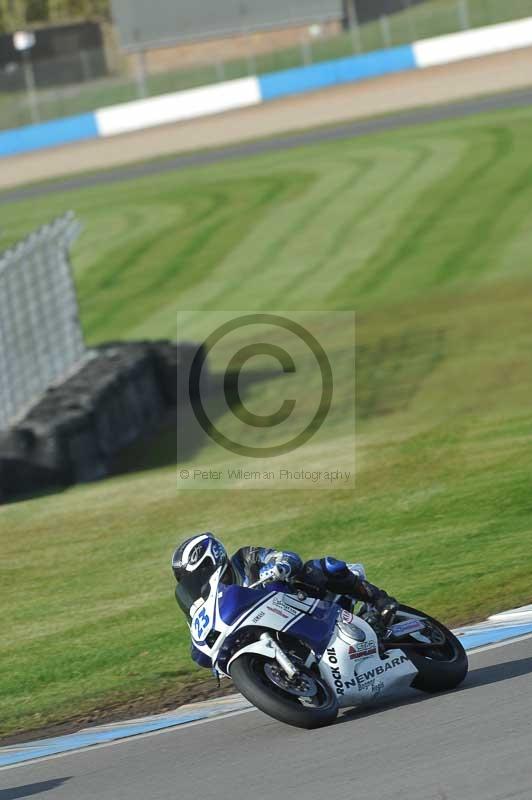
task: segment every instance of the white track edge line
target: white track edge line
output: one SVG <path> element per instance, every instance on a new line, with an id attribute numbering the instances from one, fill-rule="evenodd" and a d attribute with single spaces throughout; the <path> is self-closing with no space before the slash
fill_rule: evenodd
<path id="1" fill-rule="evenodd" d="M 124 744 L 133 740 L 137 740 L 186 729 L 195 726 L 232 717 L 258 710 L 254 707 L 251 707 L 238 710 L 226 712 L 220 715 L 170 726 L 162 729 L 136 734 L 106 742 L 90 745 L 85 745 L 78 748 L 59 753 L 49 755 L 26 760 L 20 763 L 0 766 L 0 772 L 11 769 L 37 764 L 67 756 L 88 752 L 92 752 L 99 749 L 116 745 Z"/>

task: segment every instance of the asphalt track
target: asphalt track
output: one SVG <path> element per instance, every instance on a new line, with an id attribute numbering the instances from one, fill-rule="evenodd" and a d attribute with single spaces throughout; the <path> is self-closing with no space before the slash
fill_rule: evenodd
<path id="1" fill-rule="evenodd" d="M 432 697 L 413 692 L 408 700 L 345 713 L 332 727 L 308 732 L 282 725 L 255 710 L 201 723 L 195 723 L 159 733 L 0 771 L 0 800 L 31 797 L 60 800 L 172 800 L 183 797 L 204 800 L 258 800 L 285 797 L 291 800 L 321 800 L 325 797 L 379 800 L 529 800 L 532 796 L 532 737 L 530 721 L 532 714 L 532 636 L 525 640 L 491 648 L 470 656 L 470 673 L 460 690 Z"/>
<path id="2" fill-rule="evenodd" d="M 532 88 L 427 108 L 420 108 L 366 120 L 340 124 L 334 127 L 318 128 L 298 134 L 278 136 L 265 140 L 258 140 L 224 148 L 146 162 L 89 174 L 85 174 L 5 191 L 0 194 L 0 205 L 22 200 L 41 197 L 55 193 L 100 186 L 162 174 L 189 168 L 210 165 L 234 159 L 279 151 L 322 142 L 349 139 L 400 129 L 405 127 L 462 118 L 493 111 L 532 106 Z"/>

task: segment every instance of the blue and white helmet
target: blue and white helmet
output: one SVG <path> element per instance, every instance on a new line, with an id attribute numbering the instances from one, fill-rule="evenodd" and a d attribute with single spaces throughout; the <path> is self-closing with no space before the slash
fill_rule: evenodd
<path id="1" fill-rule="evenodd" d="M 229 558 L 224 546 L 212 533 L 208 532 L 188 538 L 177 547 L 172 556 L 172 567 L 177 583 L 176 596 L 182 609 L 188 613 L 192 605 L 208 590 L 210 577 L 221 567 L 229 568 Z"/>

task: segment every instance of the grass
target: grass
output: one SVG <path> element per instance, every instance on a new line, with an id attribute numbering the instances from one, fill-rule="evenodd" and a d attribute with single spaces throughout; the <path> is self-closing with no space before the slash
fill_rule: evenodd
<path id="1" fill-rule="evenodd" d="M 90 343 L 116 338 L 175 336 L 177 308 L 202 311 L 187 316 L 193 332 L 208 310 L 357 310 L 357 481 L 355 490 L 246 491 L 242 489 L 175 492 L 174 440 L 163 435 L 143 454 L 145 470 L 0 509 L 2 650 L 1 655 L 1 733 L 39 727 L 122 700 L 153 697 L 202 677 L 189 660 L 187 630 L 175 607 L 169 557 L 176 540 L 204 527 L 218 531 L 231 549 L 251 541 L 296 549 L 306 556 L 329 553 L 365 561 L 370 577 L 405 601 L 454 623 L 531 600 L 532 537 L 530 477 L 532 471 L 531 248 L 532 157 L 529 142 L 532 110 L 508 111 L 354 140 L 320 145 L 14 204 L 2 208 L 2 227 L 14 240 L 57 213 L 74 207 L 86 228 L 73 254 L 83 322 Z M 332 451 L 340 464 L 352 457 L 350 442 L 332 427 L 329 440 L 318 440 L 309 454 L 313 463 L 324 463 Z M 276 381 L 265 381 L 250 390 L 250 405 L 276 396 Z M 222 453 L 207 443 L 187 463 L 221 463 Z M 349 344 L 338 327 L 332 346 L 340 355 Z"/>
<path id="2" fill-rule="evenodd" d="M 474 28 L 525 17 L 532 15 L 532 0 L 467 0 L 466 17 L 461 10 L 461 0 L 431 0 L 420 5 L 415 5 L 389 17 L 387 26 L 379 20 L 361 24 L 359 30 L 311 40 L 307 48 L 296 46 L 228 61 L 189 67 L 147 76 L 146 84 L 147 94 L 151 96 L 243 77 L 252 74 L 261 74 L 301 66 L 306 63 L 322 61 L 409 43 L 417 40 L 459 31 L 465 25 Z M 115 77 L 67 87 L 44 90 L 38 93 L 40 115 L 43 120 L 84 113 L 98 108 L 130 101 L 139 98 L 137 83 L 128 76 Z M 18 127 L 32 122 L 25 92 L 12 94 L 0 93 L 0 129 Z"/>

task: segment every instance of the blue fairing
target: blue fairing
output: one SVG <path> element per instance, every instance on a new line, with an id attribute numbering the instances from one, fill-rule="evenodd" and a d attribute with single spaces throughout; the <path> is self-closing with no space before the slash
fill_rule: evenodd
<path id="1" fill-rule="evenodd" d="M 218 603 L 221 619 L 230 626 L 242 616 L 241 622 L 238 627 L 239 630 L 249 624 L 253 615 L 253 609 L 262 602 L 274 592 L 286 592 L 286 585 L 282 583 L 270 583 L 266 589 L 248 589 L 232 585 L 223 588 Z M 306 614 L 297 622 L 289 627 L 286 633 L 302 640 L 319 656 L 323 653 L 333 633 L 339 609 L 336 604 L 325 601 L 319 601 L 311 614 Z M 230 636 L 223 649 L 230 649 L 229 643 L 232 637 Z"/>
<path id="2" fill-rule="evenodd" d="M 191 647 L 191 658 L 200 666 L 206 668 L 212 668 L 212 663 L 211 658 L 199 650 L 193 645 Z"/>
<path id="3" fill-rule="evenodd" d="M 248 589 L 233 585 L 221 588 L 222 595 L 219 599 L 218 604 L 221 618 L 225 624 L 232 625 L 238 618 L 242 614 L 263 600 L 275 590 L 275 585 L 271 583 L 269 589 Z"/>
<path id="4" fill-rule="evenodd" d="M 317 656 L 321 656 L 331 639 L 338 615 L 339 608 L 336 604 L 324 601 L 320 601 L 318 605 L 311 614 L 306 614 L 288 630 L 288 634 L 302 640 L 309 645 Z"/>

